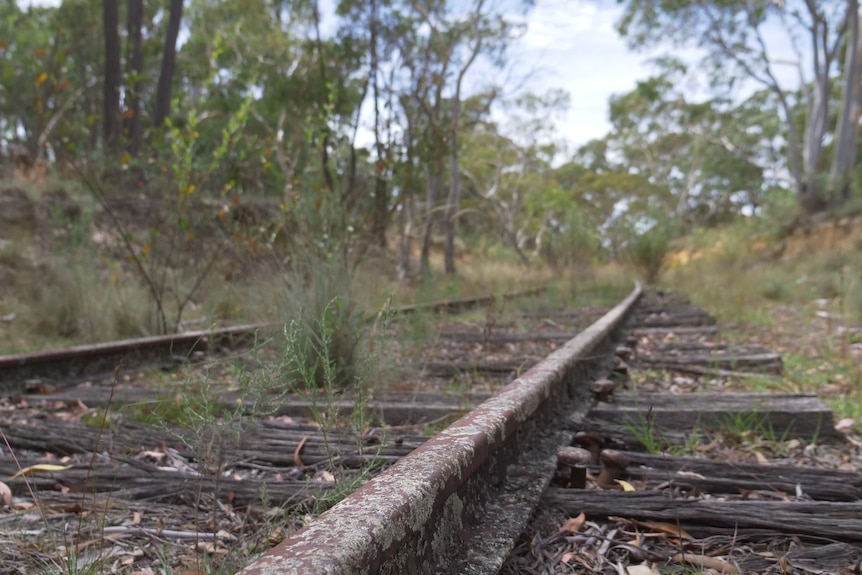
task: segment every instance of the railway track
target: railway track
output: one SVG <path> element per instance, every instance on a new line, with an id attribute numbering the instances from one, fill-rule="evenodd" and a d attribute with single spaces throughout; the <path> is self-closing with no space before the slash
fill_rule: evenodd
<path id="1" fill-rule="evenodd" d="M 68 386 L 88 380 L 109 376 L 120 363 L 128 370 L 150 365 L 169 369 L 186 362 L 201 361 L 223 349 L 231 350 L 252 344 L 260 333 L 268 333 L 280 328 L 282 324 L 253 324 L 165 335 L 78 346 L 71 348 L 0 356 L 0 394 L 17 394 L 36 386 L 57 384 Z M 455 313 L 494 302 L 495 296 L 490 295 L 395 307 L 390 310 L 393 315 L 408 315 L 423 311 Z M 503 300 L 511 300 L 537 295 L 543 292 L 544 287 L 503 294 Z"/>
<path id="2" fill-rule="evenodd" d="M 591 327 L 493 397 L 243 571 L 247 575 L 285 573 L 496 573 L 506 567 L 512 572 L 567 572 L 578 550 L 560 551 L 549 567 L 519 563 L 516 545 L 541 502 L 564 509 L 570 518 L 586 512 L 595 517 L 628 516 L 639 520 L 662 519 L 665 527 L 690 535 L 683 529 L 732 532 L 742 523 L 738 514 L 716 521 L 723 506 L 702 504 L 701 498 L 681 498 L 677 505 L 660 489 L 629 494 L 612 491 L 619 487 L 603 476 L 608 468 L 620 479 L 632 479 L 639 472 L 627 469 L 636 456 L 609 450 L 602 451 L 602 473 L 595 472 L 599 490 L 551 488 L 552 481 L 559 479 L 561 449 L 593 437 L 583 447 L 638 443 L 633 415 L 640 414 L 652 433 L 670 442 L 673 433 L 697 434 L 691 419 L 679 421 L 681 413 L 700 418 L 718 400 L 714 396 L 689 406 L 674 405 L 669 396 L 630 393 L 625 399 L 611 402 L 607 392 L 594 385 L 592 402 L 588 396 L 586 383 L 610 371 L 618 380 L 600 380 L 615 388 L 628 372 L 627 358 L 654 369 L 730 377 L 751 373 L 744 369 L 781 373 L 775 354 L 704 345 L 699 336 L 714 333 L 715 320 L 694 306 L 652 301 L 634 313 L 635 332 L 644 338 L 669 336 L 677 329 L 694 339 L 634 358 L 631 347 L 617 346 L 621 328 L 642 294 L 639 288 Z M 781 516 L 753 522 L 762 531 L 797 536 L 825 535 L 828 541 L 857 541 L 862 518 L 858 475 L 844 474 L 842 497 L 855 503 L 803 503 L 777 508 L 775 502 L 736 503 L 737 508 Z M 786 398 L 780 409 L 773 409 L 770 397 L 748 395 L 742 413 L 755 414 L 750 424 L 756 429 L 791 429 L 798 419 L 801 438 L 836 439 L 829 411 L 813 397 Z M 749 469 L 741 471 L 744 479 L 777 492 L 781 487 L 809 497 L 832 474 L 815 472 L 796 483 L 792 473 L 770 473 Z M 675 488 L 669 470 L 660 468 L 671 458 L 652 460 L 652 474 Z M 582 541 L 598 541 L 603 557 L 612 538 L 606 532 Z M 741 413 L 725 403 L 711 412 L 715 415 Z M 667 558 L 698 559 L 696 548 L 690 555 L 675 553 Z M 725 484 L 725 489 L 744 488 L 742 478 Z M 828 517 L 824 522 L 810 519 L 818 508 Z M 613 572 L 621 572 L 622 565 L 607 561 Z M 620 413 L 625 405 L 635 406 L 628 414 Z M 651 468 L 643 466 L 640 472 L 649 477 Z M 634 334 L 626 343 L 638 344 Z M 599 464 L 598 458 L 580 466 Z M 714 422 L 703 421 L 704 430 Z M 804 426 L 814 419 L 816 427 Z"/>
<path id="3" fill-rule="evenodd" d="M 637 289 L 585 330 L 566 330 L 560 315 L 542 321 L 541 331 L 443 332 L 441 339 L 486 352 L 495 346 L 563 345 L 536 363 L 534 347 L 521 361 L 491 361 L 459 351 L 425 364 L 462 362 L 457 372 L 479 372 L 482 365 L 504 366 L 500 373 L 489 370 L 485 376 L 513 380 L 496 393 L 393 392 L 375 397 L 369 408 L 389 430 L 339 431 L 322 436 L 319 427 L 298 422 L 308 407 L 295 400 L 272 418 L 239 434 L 223 448 L 220 475 L 201 473 L 200 455 L 175 439 L 183 433 L 120 422 L 105 433 L 70 422 L 41 422 L 38 428 L 6 427 L 12 449 L 47 451 L 62 459 L 86 456 L 108 442 L 111 456 L 56 475 L 30 479 L 49 505 L 81 504 L 63 490 L 96 492 L 92 506 L 108 501 L 125 513 L 184 501 L 235 516 L 260 506 L 262 484 L 269 503 L 313 508 L 339 486 L 330 479 L 335 469 L 378 469 L 375 477 L 358 476 L 361 487 L 319 517 L 288 537 L 242 571 L 247 575 L 277 573 L 613 573 L 644 560 L 672 564 L 675 556 L 697 550 L 698 537 L 714 538 L 747 529 L 760 540 L 781 537 L 810 542 L 822 533 L 821 545 L 857 545 L 862 528 L 862 484 L 857 474 L 752 462 L 720 462 L 678 456 L 684 448 L 708 444 L 732 416 L 750 428 L 805 442 L 839 442 L 844 438 L 833 430 L 830 410 L 810 394 L 740 395 L 727 392 L 727 382 L 753 377 L 780 377 L 780 357 L 765 348 L 733 346 L 719 340 L 714 318 L 683 300 Z M 689 538 L 670 550 L 622 539 L 619 521 L 626 521 L 628 531 L 649 531 L 649 524 L 675 527 Z M 560 450 L 574 444 L 605 454 L 605 458 L 575 465 L 586 478 L 582 485 L 573 480 L 574 468 L 560 463 Z M 582 535 L 547 526 L 546 517 L 573 518 L 582 512 L 592 521 Z M 459 414 L 464 416 L 430 439 L 409 424 Z M 85 388 L 41 396 L 42 401 L 100 403 Z M 608 453 L 625 461 L 608 484 Z M 779 510 L 764 500 L 763 487 L 787 504 Z M 19 466 L 0 457 L 0 473 L 12 475 Z M 620 492 L 616 478 L 637 485 L 637 493 Z M 195 530 L 199 537 L 218 538 L 214 526 Z M 120 455 L 158 444 L 146 457 Z M 22 477 L 10 482 L 15 494 L 25 494 Z M 347 399 L 329 408 L 349 413 L 352 403 Z M 846 547 L 835 548 L 837 556 L 855 557 Z M 752 522 L 751 517 L 780 516 L 780 520 Z M 738 556 L 718 559 L 733 566 Z M 733 513 L 723 513 L 725 498 Z M 747 500 L 731 494 L 749 493 Z"/>

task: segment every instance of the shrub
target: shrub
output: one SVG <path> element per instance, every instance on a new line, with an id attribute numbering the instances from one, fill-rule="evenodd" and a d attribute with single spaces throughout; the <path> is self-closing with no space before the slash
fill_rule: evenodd
<path id="1" fill-rule="evenodd" d="M 656 226 L 641 234 L 635 234 L 630 238 L 626 247 L 625 255 L 628 262 L 647 284 L 653 284 L 657 279 L 664 265 L 664 261 L 670 250 L 670 235 L 667 229 L 661 226 Z"/>
<path id="2" fill-rule="evenodd" d="M 292 386 L 337 389 L 352 387 L 360 377 L 362 360 L 369 352 L 365 345 L 370 328 L 351 288 L 351 275 L 347 266 L 338 261 L 321 261 L 311 258 L 300 264 L 296 263 L 282 273 L 282 285 L 275 298 L 279 311 L 284 322 L 286 343 L 282 374 Z"/>

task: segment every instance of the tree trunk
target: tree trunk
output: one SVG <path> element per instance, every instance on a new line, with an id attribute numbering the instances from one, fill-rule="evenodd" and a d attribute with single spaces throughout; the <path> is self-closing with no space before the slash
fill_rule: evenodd
<path id="1" fill-rule="evenodd" d="M 454 242 L 457 229 L 457 219 L 460 208 L 460 194 L 458 134 L 460 126 L 461 112 L 461 91 L 465 75 L 477 57 L 483 45 L 483 39 L 480 34 L 467 61 L 462 65 L 457 77 L 453 99 L 453 114 L 449 142 L 451 181 L 446 213 L 446 232 L 444 257 L 445 263 L 445 272 L 450 275 L 455 273 Z M 473 20 L 474 24 L 478 24 L 484 0 L 480 0 L 477 5 Z"/>
<path id="2" fill-rule="evenodd" d="M 140 145 L 140 101 L 139 96 L 141 83 L 140 81 L 143 68 L 142 41 L 143 0 L 128 0 L 128 17 L 127 24 L 128 28 L 127 49 L 127 88 L 125 94 L 125 108 L 123 125 L 127 149 L 132 156 L 137 155 Z"/>
<path id="3" fill-rule="evenodd" d="M 386 167 L 386 151 L 380 136 L 380 112 L 379 103 L 380 97 L 378 80 L 379 72 L 377 38 L 377 9 L 376 2 L 372 0 L 371 5 L 370 40 L 370 72 L 373 90 L 374 108 L 374 131 L 376 155 L 373 224 L 372 232 L 380 248 L 385 250 L 387 246 L 386 231 L 389 214 L 389 202 L 387 184 L 383 173 Z"/>
<path id="4" fill-rule="evenodd" d="M 401 190 L 404 195 L 401 213 L 401 230 L 399 262 L 399 276 L 403 279 L 412 277 L 412 250 L 413 242 L 414 206 L 415 204 L 412 190 Z"/>
<path id="5" fill-rule="evenodd" d="M 85 63 L 82 59 L 76 59 L 77 69 L 80 84 L 84 87 L 82 107 L 83 109 L 84 117 L 88 118 L 97 113 L 95 109 L 95 96 L 89 85 L 91 77 L 88 73 L 87 67 Z M 87 127 L 86 152 L 94 152 L 98 143 L 98 124 L 94 122 Z"/>
<path id="6" fill-rule="evenodd" d="M 321 127 L 321 135 L 322 137 L 320 155 L 321 169 L 323 176 L 326 189 L 331 192 L 335 190 L 334 179 L 330 167 L 329 144 L 330 146 L 330 118 L 325 114 L 326 100 L 329 94 L 324 94 L 324 101 L 320 102 L 323 119 Z M 326 71 L 326 58 L 321 37 L 320 26 L 320 16 L 319 1 L 315 1 L 312 6 L 312 10 L 316 39 L 316 45 L 318 60 L 318 66 L 320 77 L 321 85 L 328 87 Z"/>
<path id="7" fill-rule="evenodd" d="M 460 176 L 458 156 L 458 131 L 461 108 L 459 95 L 456 95 L 454 105 L 453 116 L 454 114 L 453 124 L 450 135 L 450 191 L 446 206 L 445 229 L 444 264 L 445 273 L 450 276 L 456 272 L 455 261 L 455 248 L 454 244 L 457 228 L 457 216 L 460 209 Z"/>
<path id="8" fill-rule="evenodd" d="M 840 111 L 837 122 L 833 160 L 829 181 L 832 204 L 842 203 L 849 195 L 852 173 L 855 164 L 858 136 L 858 126 L 860 115 L 860 89 L 862 62 L 862 42 L 860 42 L 858 4 L 858 0 L 849 0 L 847 23 L 847 46 L 844 69 L 845 79 Z"/>
<path id="9" fill-rule="evenodd" d="M 115 143 L 119 135 L 119 96 L 121 76 L 120 55 L 120 41 L 118 27 L 118 0 L 103 0 L 103 26 L 105 45 L 104 107 L 103 128 L 103 134 L 105 150 L 110 150 Z"/>
<path id="10" fill-rule="evenodd" d="M 426 194 L 425 217 L 422 240 L 421 259 L 421 271 L 423 278 L 427 278 L 431 276 L 430 257 L 430 252 L 434 218 L 440 182 L 440 177 L 439 162 L 435 160 L 429 168 Z"/>
<path id="11" fill-rule="evenodd" d="M 155 127 L 160 127 L 168 116 L 170 112 L 176 55 L 176 44 L 181 22 L 183 7 L 183 0 L 170 0 L 169 19 L 165 42 L 163 50 L 163 55 L 156 96 L 155 111 L 153 123 Z"/>

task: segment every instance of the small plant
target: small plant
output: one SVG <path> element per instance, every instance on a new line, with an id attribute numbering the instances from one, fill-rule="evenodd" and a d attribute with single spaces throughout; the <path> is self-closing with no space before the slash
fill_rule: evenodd
<path id="1" fill-rule="evenodd" d="M 645 415 L 641 415 L 637 421 L 628 416 L 625 427 L 641 445 L 645 451 L 651 454 L 670 454 L 674 456 L 681 456 L 699 453 L 700 441 L 700 434 L 697 423 L 681 442 L 675 442 L 666 437 L 657 427 L 655 423 L 655 418 L 651 410 Z"/>
<path id="2" fill-rule="evenodd" d="M 641 415 L 637 422 L 630 417 L 627 418 L 627 422 L 624 427 L 630 432 L 647 453 L 654 454 L 660 454 L 665 452 L 667 447 L 666 442 L 661 439 L 655 428 L 654 417 Z"/>
<path id="3" fill-rule="evenodd" d="M 751 446 L 758 446 L 766 442 L 772 452 L 780 456 L 784 451 L 784 445 L 789 438 L 792 430 L 788 428 L 779 436 L 772 425 L 757 411 L 750 411 L 727 414 L 721 427 L 727 442 Z"/>

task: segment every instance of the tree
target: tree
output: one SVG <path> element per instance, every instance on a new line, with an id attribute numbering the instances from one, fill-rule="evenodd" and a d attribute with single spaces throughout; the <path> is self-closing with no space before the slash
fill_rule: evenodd
<path id="1" fill-rule="evenodd" d="M 421 261 L 424 274 L 428 274 L 431 232 L 444 173 L 444 164 L 448 158 L 449 191 L 444 206 L 444 266 L 447 274 L 455 273 L 454 245 L 461 200 L 461 190 L 458 137 L 461 125 L 464 83 L 467 74 L 482 53 L 495 65 L 502 65 L 506 46 L 519 29 L 494 8 L 486 6 L 485 0 L 475 0 L 468 9 L 448 5 L 444 2 L 409 2 L 408 27 L 400 26 L 401 31 L 412 30 L 409 37 L 400 43 L 400 52 L 405 66 L 411 72 L 411 99 L 422 113 L 424 126 L 420 149 L 427 153 L 427 185 Z"/>
<path id="2" fill-rule="evenodd" d="M 142 86 L 143 59 L 142 46 L 143 6 L 143 0 L 129 0 L 127 8 L 127 68 L 126 77 L 125 106 L 123 126 L 127 149 L 132 156 L 136 155 L 140 146 L 140 93 Z"/>
<path id="3" fill-rule="evenodd" d="M 542 197 L 557 187 L 551 166 L 557 151 L 553 126 L 554 117 L 565 113 L 568 106 L 569 95 L 556 89 L 541 95 L 529 93 L 501 103 L 508 120 L 499 126 L 481 114 L 495 94 L 481 94 L 465 101 L 465 108 L 473 116 L 482 119 L 463 129 L 463 147 L 460 170 L 466 177 L 469 191 L 480 201 L 477 212 L 486 213 L 489 206 L 497 221 L 484 224 L 498 228 L 502 242 L 511 248 L 527 268 L 532 264 L 528 248 L 540 246 L 542 235 L 566 225 L 558 218 L 565 209 L 554 199 L 546 203 Z"/>
<path id="4" fill-rule="evenodd" d="M 176 45 L 179 33 L 183 9 L 183 0 L 170 0 L 169 18 L 162 55 L 161 70 L 159 76 L 155 105 L 155 113 L 153 119 L 154 126 L 158 127 L 162 125 L 170 113 L 176 56 Z"/>
<path id="5" fill-rule="evenodd" d="M 677 88 L 686 69 L 676 61 L 664 61 L 662 74 L 638 83 L 633 91 L 611 97 L 609 108 L 612 130 L 606 138 L 607 145 L 617 159 L 617 169 L 644 176 L 668 193 L 663 195 L 668 204 L 656 197 L 656 204 L 669 214 L 701 224 L 716 220 L 744 209 L 756 209 L 761 195 L 769 183 L 764 174 L 777 167 L 765 157 L 759 158 L 761 151 L 770 149 L 780 132 L 763 117 L 775 112 L 759 94 L 738 106 L 723 98 L 713 98 L 699 102 L 691 101 Z"/>
<path id="6" fill-rule="evenodd" d="M 746 79 L 774 93 L 782 113 L 788 146 L 788 163 L 798 201 L 807 211 L 816 211 L 830 204 L 840 204 L 849 196 L 849 175 L 854 164 L 859 119 L 860 47 L 858 0 L 805 1 L 743 0 L 724 1 L 668 2 L 661 0 L 628 0 L 618 28 L 621 34 L 628 37 L 633 47 L 655 46 L 671 39 L 678 45 L 696 45 L 706 50 L 716 83 L 730 86 L 738 79 Z M 794 48 L 795 58 L 789 62 L 799 70 L 800 85 L 793 89 L 782 86 L 774 67 L 788 62 L 770 53 L 764 30 L 767 22 L 782 27 L 786 32 Z M 825 170 L 824 163 L 830 140 L 834 141 L 831 170 Z M 844 85 L 840 98 L 833 100 L 829 88 L 835 81 Z M 827 125 L 837 109 L 837 127 L 831 131 Z M 844 60 L 840 63 L 839 48 L 846 44 Z M 800 44 L 803 38 L 808 44 L 804 50 Z"/>
<path id="7" fill-rule="evenodd" d="M 104 59 L 104 75 L 103 84 L 104 88 L 103 103 L 103 135 L 106 152 L 118 140 L 120 126 L 119 101 L 121 81 L 120 50 L 118 0 L 103 0 L 103 28 L 105 48 Z"/>

